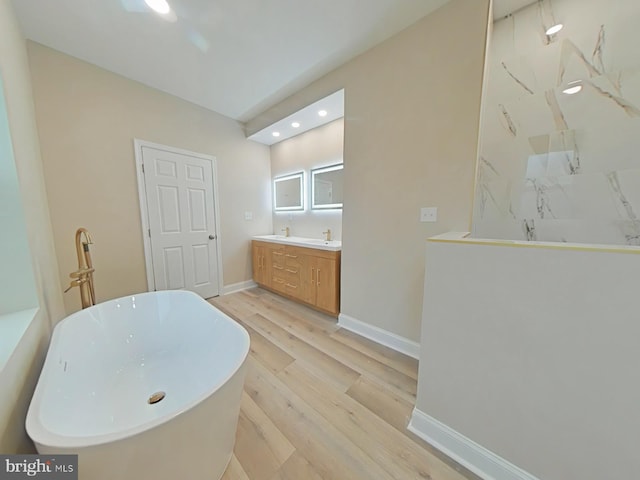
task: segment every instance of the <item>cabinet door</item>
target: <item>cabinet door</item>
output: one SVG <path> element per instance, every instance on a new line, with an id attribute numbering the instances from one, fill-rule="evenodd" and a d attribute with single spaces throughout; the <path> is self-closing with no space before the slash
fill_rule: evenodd
<path id="1" fill-rule="evenodd" d="M 252 262 L 253 278 L 255 282 L 261 285 L 270 286 L 271 284 L 271 259 L 269 253 L 269 246 L 253 241 L 252 244 Z"/>
<path id="2" fill-rule="evenodd" d="M 264 284 L 265 277 L 264 258 L 264 254 L 265 248 L 257 243 L 253 242 L 252 247 L 252 260 L 253 278 L 256 283 L 260 284 Z"/>
<path id="3" fill-rule="evenodd" d="M 315 257 L 308 255 L 303 255 L 300 267 L 300 286 L 299 299 L 304 302 L 315 306 L 316 290 L 316 270 Z"/>
<path id="4" fill-rule="evenodd" d="M 268 286 L 266 287 L 271 287 L 272 283 L 272 261 L 270 253 L 270 245 L 265 245 L 262 250 L 263 272 L 264 277 L 263 278 L 263 285 Z"/>
<path id="5" fill-rule="evenodd" d="M 321 309 L 331 312 L 337 312 L 338 308 L 338 290 L 336 270 L 336 263 L 335 259 L 331 259 L 316 257 L 312 260 L 315 267 L 315 300 L 314 304 Z"/>

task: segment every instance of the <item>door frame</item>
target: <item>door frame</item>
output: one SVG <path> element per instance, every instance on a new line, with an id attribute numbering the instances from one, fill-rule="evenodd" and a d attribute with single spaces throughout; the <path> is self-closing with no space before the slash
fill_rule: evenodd
<path id="1" fill-rule="evenodd" d="M 222 294 L 223 288 L 223 273 L 219 202 L 217 176 L 218 178 L 216 157 L 209 155 L 134 138 L 134 145 L 140 212 L 141 216 L 141 232 L 143 240 L 145 262 L 148 291 L 156 291 L 152 257 L 151 242 L 146 189 L 143 167 L 143 146 L 181 155 L 185 155 L 210 161 L 212 165 L 212 179 L 214 203 L 214 221 L 216 233 L 217 266 L 218 286 L 218 296 Z"/>

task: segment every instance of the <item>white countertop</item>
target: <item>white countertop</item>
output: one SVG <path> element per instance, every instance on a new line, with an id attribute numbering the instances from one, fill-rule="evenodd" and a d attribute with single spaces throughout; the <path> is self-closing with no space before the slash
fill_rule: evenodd
<path id="1" fill-rule="evenodd" d="M 281 244 L 297 246 L 318 249 L 332 251 L 341 251 L 341 241 L 332 240 L 328 241 L 320 239 L 316 239 L 292 236 L 286 237 L 282 235 L 259 235 L 252 238 L 256 240 Z"/>
<path id="2" fill-rule="evenodd" d="M 470 232 L 450 232 L 431 237 L 426 240 L 430 242 L 453 243 L 472 245 L 504 246 L 509 247 L 540 248 L 566 250 L 587 251 L 596 251 L 618 253 L 625 253 L 640 254 L 640 247 L 627 245 L 601 244 L 578 243 L 564 242 L 536 241 L 515 240 L 503 239 L 477 238 L 471 237 Z"/>

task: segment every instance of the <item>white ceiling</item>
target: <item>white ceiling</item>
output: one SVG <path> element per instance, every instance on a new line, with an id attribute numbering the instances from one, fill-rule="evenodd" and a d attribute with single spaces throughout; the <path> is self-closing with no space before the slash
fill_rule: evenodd
<path id="1" fill-rule="evenodd" d="M 307 84 L 422 18 L 449 0 L 168 0 L 174 12 L 170 21 L 152 12 L 142 0 L 13 0 L 13 4 L 27 38 L 240 121 L 246 121 L 295 92 Z M 496 17 L 532 0 L 496 0 Z"/>
<path id="2" fill-rule="evenodd" d="M 296 112 L 268 126 L 248 137 L 250 139 L 270 146 L 335 120 L 344 116 L 344 90 L 340 90 L 303 108 Z M 532 0 L 495 0 L 493 7 L 493 17 L 496 21 L 532 3 Z M 320 109 L 326 110 L 328 114 L 324 117 L 317 116 Z M 299 126 L 293 128 L 292 122 L 296 122 Z M 277 131 L 277 136 L 273 134 Z"/>
<path id="3" fill-rule="evenodd" d="M 55 49 L 238 120 L 245 121 L 298 90 L 310 82 L 408 26 L 445 3 L 443 0 L 168 0 L 178 20 L 171 22 L 152 12 L 142 0 L 12 0 L 26 37 Z"/>

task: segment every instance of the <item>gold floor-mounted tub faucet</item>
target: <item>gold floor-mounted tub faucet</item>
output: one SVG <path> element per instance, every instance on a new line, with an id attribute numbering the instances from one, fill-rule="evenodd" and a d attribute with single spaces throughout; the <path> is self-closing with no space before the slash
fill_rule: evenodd
<path id="1" fill-rule="evenodd" d="M 83 309 L 96 304 L 93 277 L 94 270 L 92 263 L 89 247 L 93 242 L 91 235 L 85 228 L 80 228 L 76 231 L 75 238 L 75 243 L 79 269 L 69 275 L 72 279 L 69 286 L 65 291 L 65 293 L 75 286 L 79 287 L 82 307 Z M 84 241 L 81 240 L 84 234 Z"/>

